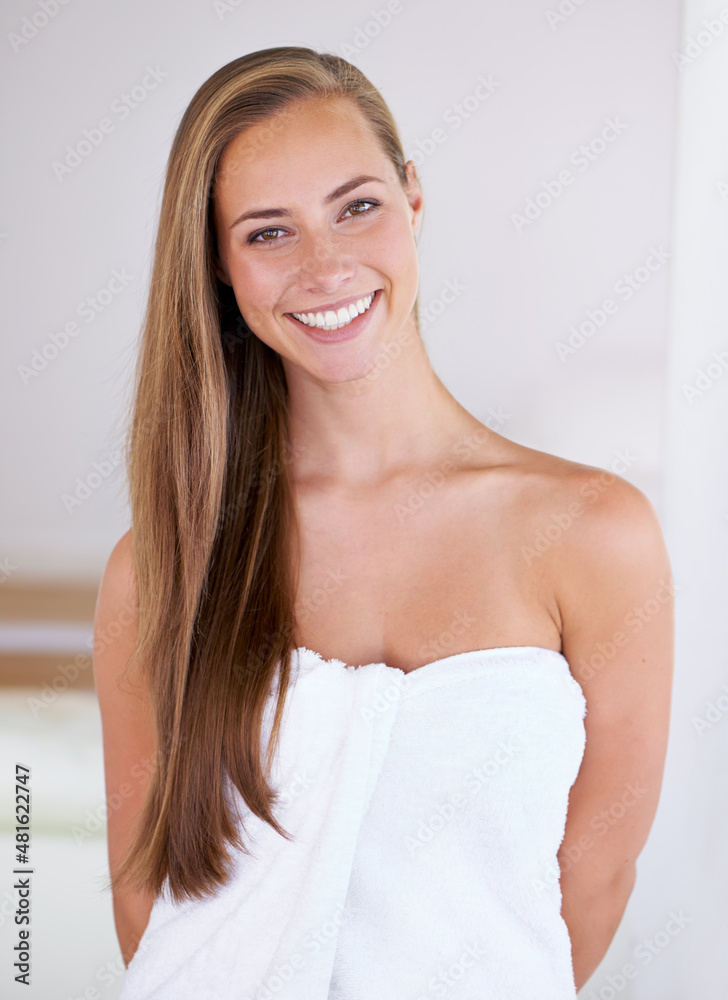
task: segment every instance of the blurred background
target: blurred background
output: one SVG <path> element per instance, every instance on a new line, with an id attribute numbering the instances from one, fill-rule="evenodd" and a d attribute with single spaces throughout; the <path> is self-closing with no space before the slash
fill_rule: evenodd
<path id="1" fill-rule="evenodd" d="M 0 802 L 0 996 L 114 1000 L 124 975 L 107 891 L 106 816 L 100 722 L 89 651 L 97 588 L 111 549 L 130 525 L 121 448 L 166 161 L 178 121 L 196 89 L 217 68 L 246 52 L 293 43 L 338 53 L 358 65 L 382 92 L 398 121 L 408 157 L 417 162 L 427 207 L 420 241 L 422 334 L 434 366 L 454 395 L 482 422 L 519 443 L 616 472 L 646 492 L 662 519 L 675 574 L 678 621 L 673 717 L 662 799 L 628 908 L 608 954 L 580 995 L 588 1000 L 681 1000 L 720 995 L 726 976 L 728 865 L 724 833 L 728 810 L 722 770 L 728 744 L 728 349 L 728 8 L 706 0 L 450 0 L 382 0 L 366 3 L 223 0 L 5 0 L 0 13 L 3 53 L 0 69 L 5 181 L 0 198 L 0 263 L 4 364 L 0 367 L 4 484 L 0 525 Z M 32 769 L 32 986 L 14 983 L 13 774 L 16 761 Z"/>

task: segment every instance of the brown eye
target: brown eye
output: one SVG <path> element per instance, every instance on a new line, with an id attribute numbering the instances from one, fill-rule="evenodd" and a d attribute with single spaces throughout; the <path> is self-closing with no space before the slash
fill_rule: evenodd
<path id="1" fill-rule="evenodd" d="M 253 243 L 258 241 L 258 237 L 270 233 L 281 232 L 282 230 L 275 228 L 271 228 L 252 234 L 248 239 L 247 243 Z M 275 242 L 275 240 L 262 240 L 258 242 L 267 242 L 270 243 Z"/>
<path id="2" fill-rule="evenodd" d="M 348 211 L 352 209 L 356 206 L 367 205 L 371 205 L 375 207 L 364 211 L 357 211 L 353 213 L 352 217 L 372 213 L 376 207 L 379 207 L 380 203 L 370 199 L 361 199 L 350 204 L 345 211 Z"/>

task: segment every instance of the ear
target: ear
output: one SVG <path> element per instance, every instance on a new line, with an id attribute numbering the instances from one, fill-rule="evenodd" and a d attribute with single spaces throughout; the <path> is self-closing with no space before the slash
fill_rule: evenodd
<path id="1" fill-rule="evenodd" d="M 417 174 L 416 164 L 412 160 L 408 160 L 405 165 L 405 169 L 407 177 L 406 195 L 412 212 L 412 219 L 413 233 L 417 233 L 420 227 L 422 214 L 424 205 L 424 201 Z"/>

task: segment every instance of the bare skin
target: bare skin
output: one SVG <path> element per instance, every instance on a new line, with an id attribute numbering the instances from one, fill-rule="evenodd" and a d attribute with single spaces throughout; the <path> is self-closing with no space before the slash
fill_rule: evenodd
<path id="1" fill-rule="evenodd" d="M 408 163 L 406 189 L 357 112 L 344 102 L 312 103 L 282 117 L 274 134 L 259 125 L 231 141 L 222 157 L 214 201 L 221 278 L 233 286 L 240 309 L 253 332 L 281 354 L 289 387 L 290 475 L 300 527 L 301 562 L 292 553 L 291 570 L 297 572 L 296 643 L 352 665 L 380 662 L 408 671 L 456 653 L 500 646 L 539 646 L 563 652 L 587 699 L 587 750 L 569 801 L 565 838 L 559 853 L 564 918 L 570 933 L 577 989 L 581 988 L 602 959 L 617 927 L 634 884 L 635 864 L 655 815 L 666 752 L 672 672 L 672 608 L 669 560 L 655 512 L 643 493 L 618 476 L 518 445 L 484 426 L 458 403 L 434 373 L 411 316 L 419 282 L 415 239 L 424 203 L 412 162 Z M 381 295 L 359 335 L 338 343 L 318 343 L 288 314 L 359 298 L 378 289 Z M 120 941 L 127 962 L 147 922 L 152 901 L 130 897 L 115 902 Z M 117 576 L 130 573 L 127 535 L 112 555 L 99 598 L 102 618 Z M 105 719 L 105 752 L 118 761 L 135 750 L 121 747 L 121 728 Z M 324 200 L 338 185 L 364 174 L 378 177 L 329 202 Z M 288 208 L 290 214 L 235 222 L 241 214 L 262 207 Z M 109 829 L 121 846 L 127 815 L 109 816 Z M 382 203 L 372 215 L 360 210 L 369 197 Z M 135 729 L 141 749 L 145 722 Z"/>
<path id="2" fill-rule="evenodd" d="M 298 592 L 297 616 L 299 644 L 354 665 L 378 661 L 409 671 L 454 653 L 497 646 L 532 645 L 561 650 L 558 609 L 541 561 L 529 567 L 521 553 L 520 542 L 531 541 L 526 525 L 530 519 L 534 536 L 540 502 L 538 481 L 558 476 L 558 461 L 519 448 L 480 425 L 462 428 L 430 463 L 402 469 L 374 487 L 308 483 L 296 490 L 302 538 L 302 554 Z"/>

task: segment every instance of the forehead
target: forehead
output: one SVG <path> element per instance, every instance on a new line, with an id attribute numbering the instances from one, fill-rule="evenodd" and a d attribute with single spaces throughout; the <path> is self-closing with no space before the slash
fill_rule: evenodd
<path id="1" fill-rule="evenodd" d="M 230 141 L 221 155 L 216 173 L 216 193 L 223 201 L 244 191 L 248 197 L 255 198 L 274 191 L 282 196 L 303 184 L 327 192 L 343 181 L 360 173 L 374 173 L 390 180 L 395 176 L 394 167 L 359 109 L 349 100 L 339 98 L 309 100 L 297 103 L 265 121 L 250 127 Z"/>

